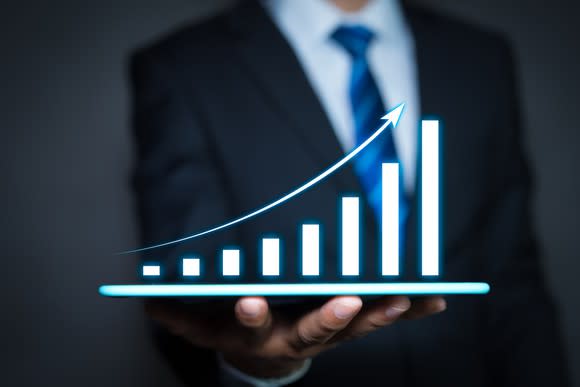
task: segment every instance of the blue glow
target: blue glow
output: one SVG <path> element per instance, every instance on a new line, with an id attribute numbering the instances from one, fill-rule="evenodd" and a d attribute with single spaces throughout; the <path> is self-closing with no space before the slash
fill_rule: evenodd
<path id="1" fill-rule="evenodd" d="M 342 278 L 350 278 L 362 276 L 362 269 L 363 267 L 361 257 L 363 257 L 362 249 L 364 244 L 364 235 L 363 213 L 365 209 L 365 203 L 358 193 L 345 193 L 338 198 L 337 211 L 338 215 L 337 240 L 339 241 L 337 249 L 339 259 L 338 262 L 340 263 L 337 267 L 337 274 Z M 357 274 L 343 274 L 344 260 L 345 259 L 343 251 L 343 231 L 344 217 L 343 198 L 354 198 L 358 199 L 358 219 L 355 220 L 358 222 L 358 229 Z"/>
<path id="2" fill-rule="evenodd" d="M 361 144 L 346 155 L 336 163 L 317 176 L 290 192 L 278 199 L 270 203 L 247 214 L 224 223 L 192 235 L 150 246 L 122 252 L 117 254 L 127 254 L 145 251 L 183 242 L 192 239 L 218 231 L 245 221 L 269 210 L 281 204 L 302 193 L 338 170 L 370 144 L 390 125 L 396 127 L 404 108 L 405 104 L 401 103 L 387 113 L 381 118 L 387 121 Z"/>
<path id="3" fill-rule="evenodd" d="M 161 264 L 157 262 L 149 262 L 151 261 L 143 263 L 140 267 L 140 275 L 144 280 L 149 281 L 153 280 L 158 279 L 162 276 L 163 272 Z M 147 274 L 145 273 L 150 270 L 156 271 L 156 273 Z"/>
<path id="4" fill-rule="evenodd" d="M 104 285 L 99 288 L 99 293 L 104 296 L 117 297 L 175 297 L 242 296 L 252 295 L 275 296 L 287 296 L 354 295 L 440 295 L 463 294 L 486 294 L 491 289 L 487 283 L 475 282 L 433 282 L 403 283 L 398 283 L 311 283 L 289 284 L 171 284 L 127 285 Z"/>
<path id="5" fill-rule="evenodd" d="M 324 274 L 325 265 L 324 264 L 324 250 L 325 230 L 324 225 L 317 221 L 318 220 L 309 219 L 298 225 L 298 264 L 299 275 L 301 279 L 306 280 L 318 281 L 320 276 Z M 303 227 L 306 225 L 314 225 L 318 226 L 318 274 L 304 274 L 304 261 L 303 252 L 304 254 Z"/>
<path id="6" fill-rule="evenodd" d="M 244 261 L 244 256 L 242 251 L 239 246 L 229 245 L 224 247 L 219 251 L 219 255 L 218 259 L 220 260 L 221 278 L 226 279 L 236 279 L 243 275 Z M 234 262 L 237 263 L 237 268 L 235 264 L 233 273 L 229 274 L 226 274 L 226 271 L 230 271 L 232 267 L 227 267 L 225 263 L 225 257 L 226 251 L 237 251 L 237 261 Z"/>
<path id="7" fill-rule="evenodd" d="M 180 263 L 181 268 L 181 276 L 183 280 L 188 280 L 197 279 L 201 277 L 203 271 L 202 262 L 201 258 L 197 256 L 188 256 L 181 258 L 181 265 Z M 189 259 L 198 261 L 197 266 L 198 264 L 198 273 L 196 274 L 186 274 L 185 271 L 186 266 L 185 264 L 185 260 L 189 260 Z"/>
<path id="8" fill-rule="evenodd" d="M 264 233 L 258 240 L 259 271 L 261 276 L 265 279 L 276 280 L 283 275 L 284 259 L 284 242 L 278 234 L 272 233 Z M 270 238 L 278 240 L 278 274 L 264 274 L 264 258 L 263 243 L 263 239 L 268 239 Z"/>

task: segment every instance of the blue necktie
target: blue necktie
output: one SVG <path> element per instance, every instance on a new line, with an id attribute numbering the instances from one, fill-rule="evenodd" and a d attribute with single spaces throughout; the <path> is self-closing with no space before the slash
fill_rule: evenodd
<path id="1" fill-rule="evenodd" d="M 352 58 L 352 73 L 350 79 L 349 94 L 355 126 L 356 144 L 358 145 L 367 139 L 383 123 L 380 119 L 386 112 L 376 83 L 370 71 L 366 55 L 367 49 L 374 34 L 363 26 L 341 26 L 332 34 L 332 38 L 346 50 Z M 400 247 L 402 253 L 404 244 L 404 233 L 408 210 L 407 202 L 402 181 L 402 168 L 396 150 L 391 130 L 386 130 L 362 152 L 354 160 L 355 170 L 360 180 L 368 201 L 379 223 L 381 218 L 381 162 L 399 162 L 401 179 L 400 184 L 399 221 L 401 242 Z"/>

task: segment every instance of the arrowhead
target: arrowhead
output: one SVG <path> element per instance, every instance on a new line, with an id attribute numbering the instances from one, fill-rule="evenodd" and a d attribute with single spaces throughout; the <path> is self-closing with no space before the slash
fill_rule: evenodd
<path id="1" fill-rule="evenodd" d="M 399 120 L 404 108 L 405 104 L 406 103 L 402 103 L 392 109 L 386 114 L 382 117 L 383 120 L 387 120 L 391 122 L 393 126 L 393 128 L 397 126 Z"/>

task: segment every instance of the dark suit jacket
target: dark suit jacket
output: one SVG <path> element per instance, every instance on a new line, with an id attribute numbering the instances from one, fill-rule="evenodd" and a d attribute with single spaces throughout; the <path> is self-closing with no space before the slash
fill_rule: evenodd
<path id="1" fill-rule="evenodd" d="M 301 385 L 430 386 L 562 386 L 567 384 L 556 313 L 544 283 L 530 217 L 530 175 L 522 149 L 513 60 L 508 45 L 498 36 L 434 14 L 406 8 L 416 43 L 422 114 L 443 120 L 444 279 L 450 281 L 488 281 L 492 287 L 491 295 L 480 297 L 449 297 L 447 312 L 421 321 L 403 322 L 317 357 Z M 149 244 L 186 235 L 251 210 L 304 182 L 343 155 L 333 131 L 292 50 L 261 7 L 255 1 L 246 1 L 232 10 L 200 24 L 186 27 L 135 54 L 131 63 L 137 160 L 134 183 L 144 244 Z M 163 259 L 169 274 L 180 255 L 187 252 L 203 256 L 203 279 L 215 282 L 219 248 L 226 244 L 240 245 L 244 253 L 243 281 L 258 281 L 258 241 L 261 234 L 275 232 L 284 240 L 283 281 L 292 281 L 297 273 L 298 225 L 306 219 L 318 219 L 324 226 L 323 280 L 331 281 L 337 278 L 337 202 L 340 193 L 362 191 L 351 166 L 296 199 L 254 220 L 200 240 L 149 253 L 148 257 Z M 194 348 L 165 332 L 157 331 L 158 344 L 178 373 L 191 385 L 217 385 L 214 354 Z M 377 225 L 366 207 L 363 280 L 378 281 Z M 404 279 L 417 277 L 417 214 L 415 200 L 408 227 Z"/>

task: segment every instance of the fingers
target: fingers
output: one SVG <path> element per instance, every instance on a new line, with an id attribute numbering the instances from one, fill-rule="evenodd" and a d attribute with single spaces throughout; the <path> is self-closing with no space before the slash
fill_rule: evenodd
<path id="1" fill-rule="evenodd" d="M 332 299 L 322 306 L 321 308 L 311 312 L 302 318 L 296 323 L 290 336 L 289 343 L 294 350 L 300 352 L 307 348 L 325 343 L 348 325 L 360 310 L 362 306 L 362 301 L 359 297 L 353 296 L 340 296 Z"/>
<path id="2" fill-rule="evenodd" d="M 271 316 L 267 302 L 264 297 L 242 297 L 236 302 L 235 309 L 235 313 L 238 320 L 243 326 L 254 328 L 258 328 L 263 326 L 271 320 Z"/>
<path id="3" fill-rule="evenodd" d="M 402 296 L 392 296 L 383 298 L 369 305 L 353 319 L 349 326 L 333 339 L 338 341 L 360 337 L 364 336 L 378 329 L 393 323 L 407 311 L 411 306 L 411 302 L 408 297 Z"/>
<path id="4" fill-rule="evenodd" d="M 411 308 L 403 314 L 402 318 L 407 319 L 417 319 L 426 317 L 433 314 L 439 313 L 445 310 L 447 306 L 445 299 L 438 296 L 429 297 L 421 298 L 413 300 Z"/>
<path id="5" fill-rule="evenodd" d="M 255 345 L 269 334 L 272 323 L 272 318 L 266 300 L 262 297 L 243 297 L 236 301 L 233 314 L 231 309 L 225 309 L 227 305 L 201 305 L 194 306 L 160 300 L 148 300 L 145 305 L 146 311 L 153 319 L 174 334 L 183 337 L 195 345 L 220 349 L 236 349 L 244 348 L 250 345 Z"/>
<path id="6" fill-rule="evenodd" d="M 236 302 L 235 309 L 236 318 L 241 325 L 246 328 L 243 336 L 244 338 L 244 342 L 249 345 L 254 345 L 266 338 L 270 333 L 272 325 L 272 316 L 265 298 L 263 297 L 242 297 Z"/>
<path id="7" fill-rule="evenodd" d="M 263 356 L 280 356 L 292 359 L 302 359 L 313 355 L 343 340 L 363 336 L 392 323 L 399 319 L 418 319 L 446 310 L 446 301 L 441 297 L 429 297 L 416 299 L 411 302 L 408 297 L 400 296 L 387 297 L 369 304 L 361 313 L 362 301 L 358 296 L 339 296 L 332 299 L 319 308 L 292 322 L 279 320 L 274 324 L 272 314 L 267 302 L 263 297 L 242 297 L 235 303 L 234 314 L 230 309 L 216 308 L 209 305 L 199 305 L 195 306 L 163 300 L 146 300 L 146 311 L 156 321 L 176 335 L 182 336 L 194 345 L 213 348 L 223 352 L 251 353 Z"/>

